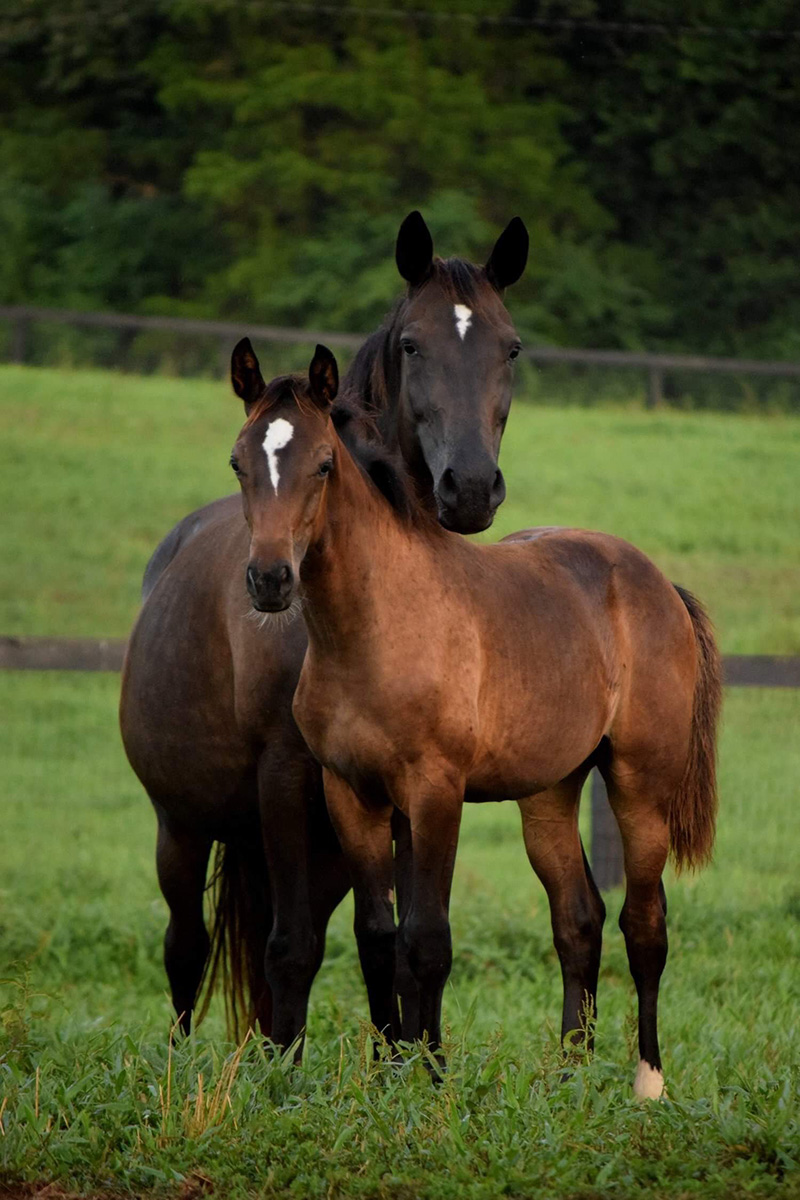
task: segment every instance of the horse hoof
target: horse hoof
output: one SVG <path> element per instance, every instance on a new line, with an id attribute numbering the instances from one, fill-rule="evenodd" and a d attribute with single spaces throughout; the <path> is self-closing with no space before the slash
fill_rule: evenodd
<path id="1" fill-rule="evenodd" d="M 642 1059 L 639 1063 L 633 1089 L 635 1098 L 641 1100 L 656 1100 L 662 1097 L 664 1090 L 663 1074 L 660 1069 L 652 1066 Z"/>

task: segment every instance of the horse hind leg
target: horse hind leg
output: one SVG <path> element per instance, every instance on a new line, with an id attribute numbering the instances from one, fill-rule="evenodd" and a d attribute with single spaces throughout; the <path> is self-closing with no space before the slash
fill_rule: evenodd
<path id="1" fill-rule="evenodd" d="M 605 908 L 588 866 L 578 831 L 578 816 L 580 795 L 586 772 L 581 770 L 546 791 L 520 801 L 524 840 L 530 863 L 546 890 L 550 905 L 554 944 L 558 953 L 563 980 L 562 1043 L 566 1050 L 593 1050 L 597 985 L 600 965 Z"/>
<path id="2" fill-rule="evenodd" d="M 203 902 L 207 868 L 211 847 L 211 839 L 171 827 L 159 809 L 156 860 L 160 887 L 169 908 L 170 918 L 164 941 L 164 962 L 170 986 L 173 1004 L 183 1033 L 189 1035 L 192 1013 L 208 956 L 210 941 L 203 917 Z"/>
<path id="3" fill-rule="evenodd" d="M 626 893 L 619 923 L 624 936 L 630 969 L 637 991 L 639 1064 L 634 1084 L 634 1095 L 640 1099 L 658 1099 L 664 1088 L 657 1027 L 659 987 L 667 956 L 666 897 L 661 877 L 670 849 L 669 804 L 671 795 L 667 773 L 634 771 L 613 759 L 607 778 L 609 800 L 618 822 L 622 838 L 626 879 Z"/>

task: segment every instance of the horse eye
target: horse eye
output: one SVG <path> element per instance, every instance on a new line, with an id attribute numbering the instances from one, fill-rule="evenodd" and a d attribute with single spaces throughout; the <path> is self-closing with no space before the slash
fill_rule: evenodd
<path id="1" fill-rule="evenodd" d="M 404 341 L 401 343 L 403 352 L 409 357 L 417 355 L 418 351 L 414 344 L 409 341 Z"/>
<path id="2" fill-rule="evenodd" d="M 230 465 L 233 471 L 238 475 L 241 473 L 240 465 L 237 459 L 233 455 L 230 459 Z"/>
<path id="3" fill-rule="evenodd" d="M 519 355 L 521 351 L 521 346 L 515 345 L 510 351 L 508 356 L 510 361 L 514 361 Z"/>
<path id="4" fill-rule="evenodd" d="M 322 462 L 319 468 L 319 474 L 323 476 L 327 475 L 332 471 L 333 467 L 333 460 L 329 459 Z"/>

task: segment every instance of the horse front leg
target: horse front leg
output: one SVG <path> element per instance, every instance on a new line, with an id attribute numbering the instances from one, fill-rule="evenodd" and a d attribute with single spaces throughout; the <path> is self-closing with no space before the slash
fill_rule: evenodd
<path id="1" fill-rule="evenodd" d="M 444 1062 L 441 1052 L 441 1012 L 443 991 L 452 966 L 452 947 L 449 917 L 449 902 L 463 803 L 463 784 L 444 777 L 439 787 L 431 786 L 431 774 L 427 773 L 423 786 L 406 786 L 396 802 L 409 815 L 412 850 L 410 899 L 402 914 L 399 931 L 402 955 L 406 958 L 416 986 L 417 1006 L 412 1019 L 403 1021 L 403 1035 L 409 1039 L 424 1039 L 442 1067 Z"/>
<path id="2" fill-rule="evenodd" d="M 392 807 L 388 802 L 366 804 L 342 777 L 327 769 L 323 772 L 326 801 L 332 822 L 347 860 L 354 891 L 355 909 L 354 928 L 364 980 L 367 989 L 371 1020 L 380 1035 L 388 1039 L 392 1037 L 392 1024 L 396 933 L 393 900 Z"/>
<path id="3" fill-rule="evenodd" d="M 308 873 L 313 862 L 311 826 L 321 789 L 320 769 L 298 736 L 297 743 L 278 738 L 262 755 L 258 766 L 259 799 L 262 833 L 271 886 L 273 919 L 266 945 L 264 971 L 272 996 L 272 1039 L 278 1046 L 287 1047 L 296 1042 L 296 1058 L 300 1057 L 306 1024 L 310 989 L 322 958 L 311 897 L 312 881 Z"/>

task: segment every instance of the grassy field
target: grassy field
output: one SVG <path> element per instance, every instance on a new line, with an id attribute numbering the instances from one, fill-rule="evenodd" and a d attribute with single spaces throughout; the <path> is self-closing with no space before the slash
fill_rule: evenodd
<path id="1" fill-rule="evenodd" d="M 305 1063 L 294 1069 L 253 1042 L 240 1051 L 228 1044 L 218 1009 L 189 1042 L 169 1045 L 171 1014 L 159 955 L 165 919 L 153 868 L 154 821 L 146 798 L 125 764 L 116 727 L 117 678 L 111 676 L 0 674 L 2 813 L 0 820 L 0 1181 L 54 1181 L 70 1191 L 242 1197 L 455 1197 L 800 1196 L 800 971 L 797 805 L 799 693 L 743 691 L 728 695 L 721 755 L 722 805 L 716 863 L 699 878 L 668 879 L 670 946 L 660 1019 L 669 1099 L 643 1108 L 631 1100 L 635 1047 L 633 990 L 616 921 L 622 896 L 609 894 L 596 1057 L 562 1084 L 556 1056 L 560 985 L 545 896 L 527 866 L 513 804 L 467 811 L 452 901 L 455 963 L 445 1002 L 451 1069 L 443 1085 L 434 1089 L 414 1054 L 403 1067 L 372 1063 L 366 1051 L 365 1005 L 346 902 L 333 919 L 326 960 L 315 987 Z M 220 385 L 8 368 L 0 370 L 4 504 L 0 632 L 125 634 L 135 610 L 141 569 L 158 536 L 183 512 L 229 487 L 227 453 L 240 419 L 237 405 Z M 580 523 L 627 535 L 708 600 L 727 652 L 799 652 L 796 452 L 798 419 L 518 407 L 509 426 L 503 462 L 510 483 L 500 533 L 530 523 Z"/>

